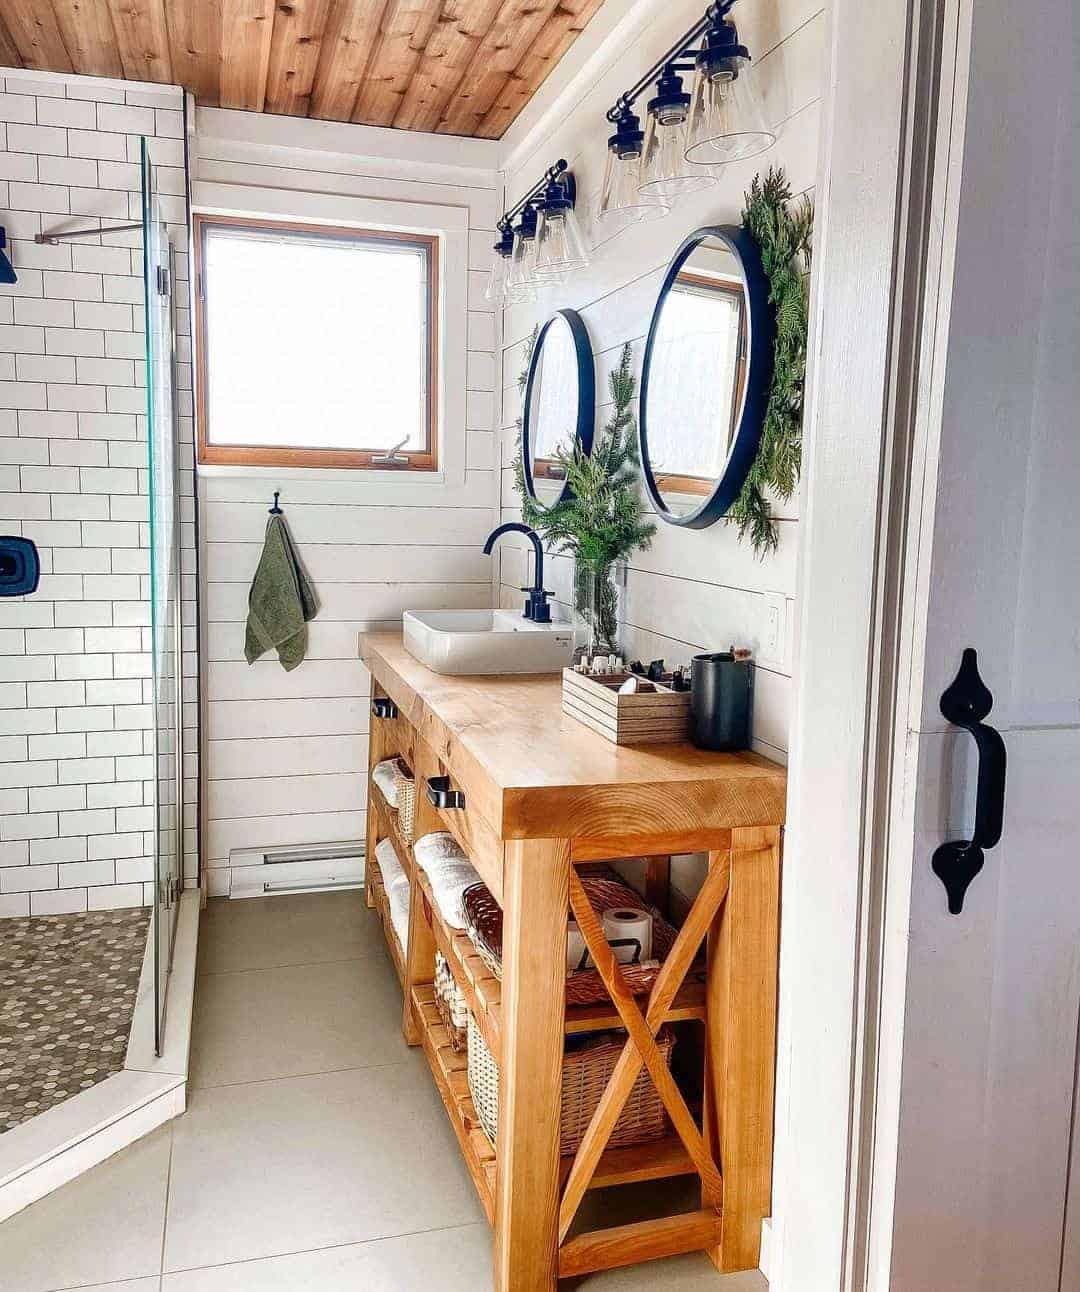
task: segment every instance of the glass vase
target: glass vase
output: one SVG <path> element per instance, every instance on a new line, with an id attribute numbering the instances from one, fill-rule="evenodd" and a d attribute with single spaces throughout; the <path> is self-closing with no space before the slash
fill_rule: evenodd
<path id="1" fill-rule="evenodd" d="M 576 557 L 574 565 L 574 604 L 576 624 L 576 657 L 592 657 L 597 654 L 620 654 L 621 609 L 625 591 L 626 575 L 626 562 L 593 562 Z"/>

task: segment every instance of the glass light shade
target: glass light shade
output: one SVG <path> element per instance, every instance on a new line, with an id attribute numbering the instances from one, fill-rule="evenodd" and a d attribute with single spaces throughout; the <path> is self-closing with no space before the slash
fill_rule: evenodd
<path id="1" fill-rule="evenodd" d="M 684 195 L 705 189 L 717 182 L 717 176 L 702 169 L 700 165 L 687 161 L 687 119 L 676 114 L 660 114 L 669 117 L 665 122 L 650 110 L 645 129 L 639 186 L 640 193 L 669 203 Z"/>
<path id="2" fill-rule="evenodd" d="M 519 230 L 514 235 L 514 246 L 508 273 L 506 290 L 508 299 L 514 301 L 529 299 L 535 294 L 536 276 L 536 239 L 534 235 L 525 238 Z"/>
<path id="3" fill-rule="evenodd" d="M 506 301 L 507 283 L 510 267 L 510 258 L 494 252 L 492 267 L 484 293 L 485 299 L 497 305 Z"/>
<path id="4" fill-rule="evenodd" d="M 772 145 L 776 137 L 766 122 L 763 104 L 752 76 L 747 73 L 748 60 L 737 58 L 710 60 L 706 54 L 698 60 L 691 91 L 691 102 L 686 130 L 686 159 L 697 165 L 722 164 L 755 156 Z"/>
<path id="5" fill-rule="evenodd" d="M 624 227 L 634 223 L 661 217 L 668 213 L 670 207 L 660 194 L 643 192 L 640 188 L 641 160 L 640 153 L 632 156 L 621 156 L 609 147 L 602 184 L 599 205 L 596 218 L 603 226 L 606 232 L 613 227 Z"/>
<path id="6" fill-rule="evenodd" d="M 573 207 L 568 204 L 561 204 L 550 209 L 541 207 L 535 241 L 535 276 L 543 281 L 560 278 L 573 271 L 585 268 L 589 262 L 584 243 Z"/>

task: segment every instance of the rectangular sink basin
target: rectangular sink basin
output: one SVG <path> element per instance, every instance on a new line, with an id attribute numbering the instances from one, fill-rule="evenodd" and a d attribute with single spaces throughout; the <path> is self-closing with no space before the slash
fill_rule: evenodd
<path id="1" fill-rule="evenodd" d="M 406 611 L 403 616 L 404 643 L 409 653 L 435 672 L 451 675 L 537 673 L 557 672 L 571 663 L 574 647 L 573 627 L 567 623 L 537 624 L 524 618 L 518 610 L 463 610 L 459 611 Z"/>

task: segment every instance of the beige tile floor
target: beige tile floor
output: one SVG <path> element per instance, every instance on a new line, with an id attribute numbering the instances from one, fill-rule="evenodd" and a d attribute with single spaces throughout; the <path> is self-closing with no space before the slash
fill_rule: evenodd
<path id="1" fill-rule="evenodd" d="M 356 892 L 211 903 L 202 920 L 188 1112 L 180 1118 L 0 1226 L 0 1286 L 7 1292 L 314 1292 L 483 1292 L 490 1287 L 490 1235 L 420 1053 L 407 1049 L 400 1036 L 400 995 L 375 921 Z M 768 1292 L 757 1273 L 722 1278 L 696 1255 L 593 1276 L 574 1285 L 588 1292 Z"/>

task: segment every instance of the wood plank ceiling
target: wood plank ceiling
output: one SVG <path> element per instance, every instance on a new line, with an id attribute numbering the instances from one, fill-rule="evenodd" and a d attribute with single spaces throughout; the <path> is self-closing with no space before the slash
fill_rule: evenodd
<path id="1" fill-rule="evenodd" d="M 0 0 L 0 64 L 183 85 L 194 93 L 198 104 L 487 138 L 500 138 L 598 8 L 603 0 Z"/>

